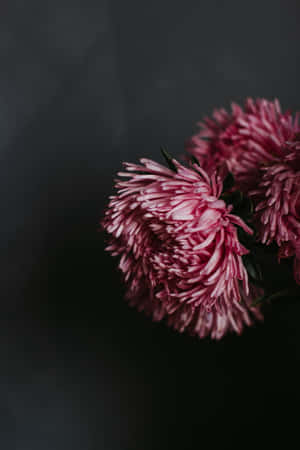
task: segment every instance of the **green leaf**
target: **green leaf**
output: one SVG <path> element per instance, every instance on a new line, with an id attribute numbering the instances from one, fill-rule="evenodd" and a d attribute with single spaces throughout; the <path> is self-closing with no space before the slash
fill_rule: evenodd
<path id="1" fill-rule="evenodd" d="M 251 306 L 257 306 L 257 305 L 267 301 L 269 301 L 282 297 L 290 295 L 299 295 L 295 289 L 290 289 L 289 288 L 279 291 L 277 291 L 269 295 L 266 294 L 261 297 L 260 297 L 253 302 L 252 302 Z"/>
<path id="2" fill-rule="evenodd" d="M 259 297 L 251 303 L 250 307 L 254 307 L 259 305 L 265 302 L 263 301 L 266 301 L 267 297 L 266 295 L 265 295 L 263 295 Z"/>
<path id="3" fill-rule="evenodd" d="M 198 160 L 194 155 L 190 155 L 191 162 L 194 164 L 198 165 L 200 168 L 200 164 Z"/>
<path id="4" fill-rule="evenodd" d="M 175 172 L 177 173 L 177 168 L 174 163 L 172 157 L 168 152 L 162 145 L 161 148 L 161 152 L 169 168 L 170 169 Z"/>
<path id="5" fill-rule="evenodd" d="M 236 212 L 240 207 L 244 199 L 242 192 L 238 190 L 236 190 L 232 192 L 223 192 L 221 196 L 222 199 L 228 204 L 232 204 L 234 209 L 234 211 L 233 209 L 234 214 L 240 215 Z"/>
<path id="6" fill-rule="evenodd" d="M 225 191 L 225 192 L 229 190 L 234 186 L 234 182 L 235 182 L 233 174 L 230 172 L 229 172 L 226 177 L 223 183 L 223 191 Z"/>
<path id="7" fill-rule="evenodd" d="M 251 253 L 247 254 L 242 257 L 244 265 L 246 269 L 251 282 L 261 287 L 263 287 L 262 280 L 263 280 L 263 276 L 261 267 L 257 260 L 255 259 Z"/>

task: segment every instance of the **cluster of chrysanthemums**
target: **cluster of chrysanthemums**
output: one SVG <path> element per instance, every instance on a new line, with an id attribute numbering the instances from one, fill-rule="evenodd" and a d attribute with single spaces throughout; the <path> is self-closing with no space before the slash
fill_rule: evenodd
<path id="1" fill-rule="evenodd" d="M 199 132 L 186 141 L 186 163 L 180 163 L 163 150 L 166 167 L 144 157 L 139 164 L 124 163 L 125 170 L 118 174 L 120 178 L 116 183 L 117 194 L 111 197 L 102 225 L 110 236 L 108 251 L 120 258 L 119 267 L 123 273 L 127 288 L 127 298 L 130 304 L 147 313 L 156 321 L 164 320 L 176 330 L 198 336 L 219 339 L 230 330 L 240 334 L 245 325 L 251 325 L 255 319 L 262 319 L 260 299 L 264 298 L 265 294 L 261 273 L 255 261 L 255 245 L 276 244 L 277 259 L 293 257 L 294 278 L 300 285 L 300 128 L 296 114 L 282 112 L 278 101 L 256 100 L 248 99 L 243 108 L 233 103 L 231 112 L 217 110 L 201 124 Z"/>

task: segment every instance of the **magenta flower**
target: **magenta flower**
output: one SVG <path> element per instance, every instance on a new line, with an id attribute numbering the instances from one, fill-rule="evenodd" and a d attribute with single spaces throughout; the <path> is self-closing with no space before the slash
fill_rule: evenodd
<path id="1" fill-rule="evenodd" d="M 281 149 L 285 142 L 291 140 L 299 128 L 297 114 L 295 120 L 289 111 L 282 113 L 278 99 L 273 102 L 262 99 L 254 100 L 250 98 L 246 100 L 244 110 L 233 102 L 230 114 L 223 109 L 213 111 L 213 119 L 207 118 L 200 124 L 201 130 L 186 142 L 186 149 L 188 153 L 197 157 L 201 165 L 210 173 L 214 171 L 216 167 L 226 165 L 227 169 L 234 175 L 239 188 L 246 192 L 251 188 L 255 187 L 260 164 L 268 164 L 281 155 Z"/>
<path id="2" fill-rule="evenodd" d="M 255 218 L 258 230 L 259 238 L 262 243 L 267 245 L 275 241 L 280 248 L 278 253 L 279 259 L 292 256 L 295 256 L 294 263 L 294 273 L 295 279 L 300 285 L 300 141 L 294 140 L 281 148 L 281 152 L 272 164 L 261 167 L 261 180 L 258 185 L 257 189 L 250 191 L 250 196 L 252 196 L 255 202 Z"/>
<path id="3" fill-rule="evenodd" d="M 127 298 L 130 304 L 147 313 L 156 321 L 165 318 L 169 325 L 180 331 L 187 331 L 200 337 L 209 336 L 218 340 L 228 331 L 235 331 L 240 334 L 244 325 L 251 325 L 253 317 L 262 318 L 259 309 L 251 306 L 253 299 L 262 293 L 252 286 L 249 288 L 247 272 L 241 257 L 249 252 L 239 241 L 237 235 L 237 227 L 241 227 L 247 234 L 252 232 L 241 219 L 231 213 L 232 206 L 227 206 L 220 196 L 222 192 L 222 183 L 219 177 L 213 174 L 209 177 L 205 171 L 195 164 L 188 169 L 175 160 L 170 161 L 170 169 L 147 159 L 141 159 L 141 165 L 125 163 L 126 170 L 118 174 L 128 180 L 116 182 L 117 194 L 111 197 L 103 224 L 104 229 L 110 234 L 110 240 L 107 250 L 120 258 L 119 267 L 123 273 L 127 288 Z"/>

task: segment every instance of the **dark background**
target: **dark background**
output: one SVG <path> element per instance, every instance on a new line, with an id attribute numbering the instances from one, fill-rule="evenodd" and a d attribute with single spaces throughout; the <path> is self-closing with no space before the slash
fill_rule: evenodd
<path id="1" fill-rule="evenodd" d="M 195 123 L 216 106 L 229 106 L 231 99 L 240 102 L 247 96 L 279 97 L 284 108 L 300 109 L 299 74 L 300 4 L 298 0 L 250 1 L 198 1 L 88 0 L 16 1 L 2 0 L 0 18 L 0 88 L 1 272 L 0 353 L 0 450 L 149 450 L 244 447 L 250 440 L 256 448 L 275 439 L 286 443 L 297 432 L 299 401 L 299 304 L 287 299 L 269 309 L 264 323 L 246 331 L 242 337 L 230 336 L 219 343 L 188 338 L 152 322 L 126 305 L 115 262 L 104 251 L 103 235 L 97 232 L 97 224 L 112 188 L 113 179 L 123 160 L 135 161 L 142 156 L 160 159 L 159 147 L 163 142 L 175 155 L 182 151 L 184 139 L 193 132 Z"/>

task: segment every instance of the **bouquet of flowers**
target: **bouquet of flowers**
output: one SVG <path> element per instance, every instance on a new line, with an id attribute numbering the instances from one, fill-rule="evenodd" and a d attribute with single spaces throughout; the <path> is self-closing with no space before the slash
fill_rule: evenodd
<path id="1" fill-rule="evenodd" d="M 155 321 L 164 320 L 168 325 L 181 332 L 185 331 L 201 338 L 208 336 L 218 340 L 231 331 L 240 334 L 245 326 L 263 319 L 262 308 L 266 301 L 286 294 L 290 288 L 287 284 L 291 277 L 292 295 L 299 295 L 300 273 L 300 128 L 297 114 L 293 116 L 291 112 L 282 112 L 279 102 L 262 99 L 247 99 L 243 108 L 233 103 L 230 113 L 223 109 L 215 110 L 212 117 L 199 124 L 199 131 L 186 141 L 183 162 L 174 158 L 162 147 L 166 166 L 142 157 L 139 164 L 124 163 L 124 171 L 120 172 L 115 186 L 117 191 L 110 199 L 102 225 L 109 235 L 107 251 L 120 258 L 119 263 L 127 288 L 126 297 L 129 304 L 146 313 Z M 274 271 L 281 261 L 281 287 L 272 278 Z"/>

